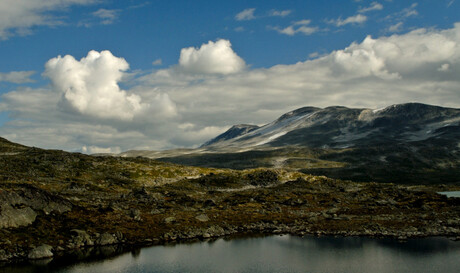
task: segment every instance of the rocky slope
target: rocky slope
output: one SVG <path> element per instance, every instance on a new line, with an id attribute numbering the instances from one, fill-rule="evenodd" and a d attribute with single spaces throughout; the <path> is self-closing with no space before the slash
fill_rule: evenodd
<path id="1" fill-rule="evenodd" d="M 377 110 L 365 109 L 352 109 L 344 107 L 331 107 L 323 108 L 305 107 L 285 114 L 273 122 L 260 127 L 236 126 L 206 143 L 199 149 L 183 154 L 179 153 L 171 154 L 143 152 L 143 155 L 165 161 L 196 166 L 234 168 L 241 169 L 259 167 L 288 168 L 306 173 L 360 181 L 392 182 L 406 184 L 460 183 L 460 109 L 456 109 L 413 103 L 408 103 Z M 125 156 L 132 156 L 138 154 L 132 151 L 121 154 Z"/>
<path id="2" fill-rule="evenodd" d="M 460 198 L 448 198 L 435 192 L 458 189 L 452 186 L 407 186 L 390 184 L 358 183 L 278 169 L 261 168 L 246 170 L 214 169 L 183 166 L 141 158 L 99 157 L 26 147 L 0 139 L 0 260 L 5 263 L 43 258 L 54 258 L 57 262 L 61 256 L 74 260 L 113 255 L 137 245 L 147 245 L 186 240 L 199 240 L 230 235 L 288 233 L 297 235 L 314 234 L 381 236 L 401 238 L 428 236 L 460 236 Z"/>

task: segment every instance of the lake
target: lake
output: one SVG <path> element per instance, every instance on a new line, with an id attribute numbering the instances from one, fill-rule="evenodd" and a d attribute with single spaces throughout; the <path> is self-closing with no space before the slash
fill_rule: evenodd
<path id="1" fill-rule="evenodd" d="M 444 195 L 448 197 L 456 197 L 460 198 L 460 191 L 447 191 L 443 192 L 437 192 L 440 194 Z"/>
<path id="2" fill-rule="evenodd" d="M 5 272 L 50 272 L 73 273 L 123 273 L 166 272 L 326 272 L 430 272 L 457 273 L 460 268 L 460 242 L 455 242 L 445 238 L 433 238 L 413 239 L 403 242 L 391 239 L 378 239 L 358 237 L 318 237 L 308 236 L 303 238 L 287 235 L 250 238 L 241 238 L 229 240 L 221 239 L 213 241 L 165 246 L 154 246 L 123 254 L 110 258 L 98 261 L 84 262 L 72 265 L 58 265 L 53 261 L 46 265 L 32 265 L 10 268 L 4 268 Z"/>

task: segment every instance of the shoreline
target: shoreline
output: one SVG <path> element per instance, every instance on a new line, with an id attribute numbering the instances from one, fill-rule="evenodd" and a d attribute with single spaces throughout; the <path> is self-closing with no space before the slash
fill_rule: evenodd
<path id="1" fill-rule="evenodd" d="M 18 253 L 13 254 L 14 258 L 6 260 L 0 260 L 0 269 L 10 266 L 20 266 L 30 264 L 46 265 L 52 261 L 56 261 L 60 266 L 62 261 L 69 265 L 85 262 L 101 260 L 117 256 L 131 251 L 135 251 L 145 248 L 157 246 L 164 246 L 180 244 L 191 244 L 200 242 L 215 241 L 221 239 L 225 240 L 258 238 L 260 237 L 289 235 L 303 238 L 309 236 L 318 238 L 321 237 L 358 237 L 372 239 L 388 239 L 400 242 L 404 242 L 408 240 L 413 240 L 431 238 L 441 238 L 460 243 L 460 233 L 445 233 L 438 231 L 432 233 L 428 233 L 409 231 L 387 232 L 388 231 L 378 232 L 372 230 L 356 231 L 345 230 L 332 232 L 318 230 L 312 231 L 306 227 L 298 226 L 290 226 L 283 224 L 278 225 L 263 223 L 254 223 L 237 227 L 228 227 L 212 226 L 204 231 L 203 229 L 190 230 L 189 234 L 173 231 L 165 233 L 161 236 L 156 238 L 138 238 L 130 243 L 125 241 L 108 244 L 98 244 L 82 245 L 71 248 L 58 250 L 51 248 L 52 256 L 36 258 L 31 259 Z M 210 229 L 218 233 L 208 233 Z"/>
<path id="2" fill-rule="evenodd" d="M 54 262 L 56 267 L 69 266 L 75 265 L 80 263 L 100 261 L 107 259 L 114 258 L 130 252 L 134 254 L 145 248 L 160 246 L 173 246 L 183 244 L 189 244 L 209 242 L 220 240 L 250 239 L 274 236 L 293 236 L 302 238 L 307 237 L 313 237 L 317 238 L 324 237 L 343 237 L 341 238 L 355 237 L 371 239 L 388 239 L 403 243 L 409 240 L 428 239 L 445 239 L 456 243 L 460 243 L 460 233 L 454 237 L 447 235 L 414 234 L 410 233 L 405 236 L 401 234 L 385 234 L 349 232 L 336 233 L 332 234 L 320 232 L 310 233 L 293 231 L 289 233 L 280 230 L 277 232 L 268 233 L 252 232 L 248 231 L 243 233 L 226 234 L 217 236 L 209 237 L 180 238 L 172 239 L 148 238 L 138 242 L 132 243 L 118 243 L 107 245 L 82 246 L 82 247 L 54 252 L 52 257 L 37 259 L 19 258 L 0 262 L 0 270 L 10 267 L 18 267 L 31 265 L 45 266 Z"/>

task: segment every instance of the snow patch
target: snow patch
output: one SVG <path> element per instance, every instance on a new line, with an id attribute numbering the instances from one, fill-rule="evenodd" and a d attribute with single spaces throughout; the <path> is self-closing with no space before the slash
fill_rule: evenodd
<path id="1" fill-rule="evenodd" d="M 287 131 L 283 131 L 283 132 L 278 133 L 271 136 L 266 139 L 261 141 L 262 142 L 257 143 L 256 146 L 262 145 L 270 142 L 275 139 L 280 137 L 286 134 L 287 133 L 288 133 Z"/>
<path id="2" fill-rule="evenodd" d="M 385 107 L 381 107 L 383 108 L 380 108 L 372 110 L 372 111 L 374 114 L 379 112 L 385 109 Z"/>

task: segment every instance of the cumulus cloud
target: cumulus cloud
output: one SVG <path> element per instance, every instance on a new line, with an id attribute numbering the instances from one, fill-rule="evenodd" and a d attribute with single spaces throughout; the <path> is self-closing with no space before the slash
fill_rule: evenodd
<path id="1" fill-rule="evenodd" d="M 180 68 L 184 71 L 192 73 L 215 74 L 230 74 L 238 72 L 245 68 L 245 62 L 232 50 L 230 41 L 222 39 L 215 42 L 210 41 L 206 44 L 202 44 L 200 48 L 188 47 L 190 48 L 183 48 L 180 53 L 179 64 Z"/>
<path id="2" fill-rule="evenodd" d="M 144 101 L 158 110 L 157 114 L 147 111 L 136 112 L 132 122 L 121 121 L 111 122 L 104 119 L 88 120 L 77 119 L 70 112 L 63 112 L 56 107 L 61 98 L 53 91 L 46 88 L 36 89 L 20 89 L 4 94 L 0 103 L 0 111 L 9 111 L 12 120 L 0 128 L 0 135 L 22 143 L 43 147 L 81 150 L 84 145 L 88 152 L 91 147 L 130 149 L 159 149 L 196 146 L 213 137 L 232 125 L 243 123 L 264 124 L 291 110 L 308 105 L 323 107 L 333 105 L 378 108 L 396 103 L 414 101 L 451 107 L 460 107 L 460 26 L 460 22 L 452 28 L 442 30 L 430 29 L 419 29 L 406 33 L 380 37 L 367 37 L 348 46 L 306 61 L 285 65 L 277 65 L 267 68 L 247 69 L 242 73 L 194 73 L 184 73 L 180 65 L 157 70 L 133 80 L 127 85 L 135 86 L 121 97 L 125 99 L 134 92 Z M 79 73 L 71 73 L 74 79 L 84 79 Z M 162 113 L 169 111 L 171 118 L 165 119 Z M 78 82 L 88 87 L 88 79 Z M 202 49 L 191 49 L 196 53 Z M 215 46 L 217 42 L 206 44 Z"/>
<path id="3" fill-rule="evenodd" d="M 358 15 L 348 17 L 345 19 L 339 18 L 335 20 L 331 20 L 327 22 L 329 23 L 334 24 L 339 27 L 342 26 L 349 24 L 361 24 L 367 21 L 367 16 L 360 14 L 356 14 Z"/>
<path id="4" fill-rule="evenodd" d="M 370 6 L 369 7 L 365 7 L 358 10 L 359 13 L 364 13 L 377 10 L 381 10 L 383 9 L 383 5 L 377 2 L 372 2 Z"/>
<path id="5" fill-rule="evenodd" d="M 87 56 L 78 61 L 73 56 L 67 55 L 63 57 L 59 56 L 50 60 L 46 63 L 44 75 L 50 78 L 53 84 L 55 90 L 61 94 L 61 104 L 66 110 L 70 109 L 82 114 L 100 118 L 128 120 L 132 120 L 135 115 L 148 105 L 141 103 L 141 98 L 137 95 L 133 94 L 129 94 L 125 91 L 120 89 L 118 83 L 129 66 L 124 59 L 113 56 L 110 51 L 90 51 Z"/>
<path id="6" fill-rule="evenodd" d="M 61 10 L 72 5 L 85 5 L 98 2 L 98 0 L 4 0 L 0 2 L 0 39 L 6 39 L 13 35 L 22 35 L 30 33 L 30 28 L 36 26 L 55 26 L 63 23 L 62 16 L 56 16 L 51 12 Z"/>
<path id="7" fill-rule="evenodd" d="M 455 77 L 455 73 L 445 73 L 441 81 L 438 69 L 448 62 L 450 72 L 459 71 L 460 59 L 460 24 L 456 24 L 454 28 L 440 31 L 434 30 L 419 29 L 405 34 L 386 37 L 373 38 L 369 36 L 360 42 L 356 42 L 343 49 L 337 50 L 317 58 L 290 65 L 278 65 L 265 69 L 255 69 L 225 77 L 206 77 L 198 81 L 194 78 L 189 80 L 184 76 L 176 75 L 169 70 L 162 70 L 147 76 L 143 79 L 146 85 L 156 85 L 160 90 L 165 90 L 180 107 L 181 115 L 198 128 L 213 126 L 221 127 L 239 123 L 254 123 L 258 124 L 269 121 L 278 115 L 301 106 L 310 105 L 324 107 L 332 105 L 344 105 L 352 107 L 367 107 L 376 108 L 395 103 L 414 101 L 458 107 L 460 100 L 458 92 L 460 81 Z"/>
<path id="8" fill-rule="evenodd" d="M 254 15 L 255 9 L 256 8 L 249 8 L 242 11 L 235 15 L 235 20 L 239 21 L 252 20 L 256 18 Z"/>
<path id="9" fill-rule="evenodd" d="M 284 28 L 277 27 L 273 27 L 271 28 L 275 30 L 281 34 L 292 36 L 298 33 L 300 33 L 306 35 L 310 35 L 320 30 L 318 29 L 320 28 L 309 26 L 312 20 L 308 20 L 304 19 L 306 20 L 302 20 L 295 22 L 289 26 Z"/>
<path id="10" fill-rule="evenodd" d="M 363 77 L 372 75 L 384 79 L 393 79 L 401 77 L 397 72 L 391 73 L 386 69 L 386 62 L 391 56 L 387 55 L 396 49 L 396 44 L 390 43 L 382 43 L 368 36 L 361 44 L 354 43 L 345 49 L 334 52 L 328 57 L 335 63 L 337 68 L 344 69 L 348 75 Z"/>
<path id="11" fill-rule="evenodd" d="M 19 84 L 33 82 L 33 80 L 29 78 L 36 72 L 32 71 L 11 71 L 13 72 L 4 73 L 0 73 L 0 82 L 7 82 Z"/>

